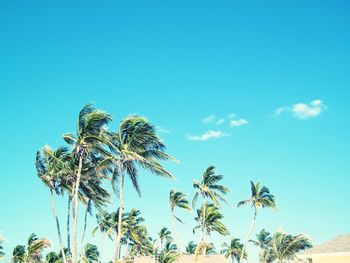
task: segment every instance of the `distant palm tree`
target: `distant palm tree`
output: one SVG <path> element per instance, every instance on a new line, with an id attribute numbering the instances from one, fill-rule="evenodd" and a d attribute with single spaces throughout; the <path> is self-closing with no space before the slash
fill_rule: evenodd
<path id="1" fill-rule="evenodd" d="M 6 257 L 5 259 L 5 253 L 3 252 L 3 248 L 4 250 L 2 243 L 3 245 L 4 237 L 0 235 L 0 261 L 5 261 Z"/>
<path id="2" fill-rule="evenodd" d="M 235 259 L 238 262 L 243 249 L 243 245 L 238 238 L 232 238 L 230 243 L 229 244 L 225 243 L 223 243 L 221 253 L 222 254 L 227 258 L 231 257 L 232 263 L 234 263 Z M 247 257 L 247 253 L 245 251 L 243 255 L 244 259 L 248 258 Z"/>
<path id="3" fill-rule="evenodd" d="M 294 236 L 289 234 L 281 233 L 283 232 L 278 232 L 273 235 L 272 242 L 272 252 L 275 257 L 278 261 L 280 263 L 286 262 L 287 261 L 292 260 L 295 258 L 296 254 L 304 250 L 312 247 L 312 245 L 309 239 L 305 235 L 301 234 Z"/>
<path id="4" fill-rule="evenodd" d="M 254 209 L 254 214 L 253 219 L 246 238 L 244 243 L 243 250 L 242 250 L 239 262 L 240 263 L 242 262 L 244 253 L 246 249 L 247 244 L 252 232 L 256 221 L 257 211 L 258 209 L 263 208 L 269 208 L 276 209 L 276 203 L 274 195 L 271 194 L 269 189 L 265 186 L 261 186 L 261 185 L 260 181 L 255 183 L 251 181 L 251 197 L 248 199 L 241 201 L 238 203 L 238 207 L 243 206 L 241 205 L 251 204 L 251 205 Z"/>
<path id="5" fill-rule="evenodd" d="M 272 238 L 269 232 L 268 232 L 264 229 L 262 229 L 256 236 L 256 240 L 248 240 L 251 242 L 256 246 L 260 248 L 259 256 L 260 260 L 261 263 L 269 263 L 270 260 L 269 259 L 271 255 L 271 242 Z"/>
<path id="6" fill-rule="evenodd" d="M 171 236 L 171 232 L 168 228 L 164 227 L 163 227 L 158 234 L 159 239 L 160 243 L 160 250 L 163 250 L 163 247 L 164 241 L 169 242 L 170 242 L 174 239 Z"/>
<path id="7" fill-rule="evenodd" d="M 178 248 L 177 248 L 176 244 L 171 243 L 171 241 L 167 241 L 164 248 L 161 252 L 158 258 L 160 263 L 171 263 L 175 262 L 179 255 L 177 252 Z"/>
<path id="8" fill-rule="evenodd" d="M 128 175 L 136 191 L 140 194 L 137 165 L 159 176 L 174 178 L 159 162 L 159 160 L 174 160 L 174 158 L 165 153 L 165 146 L 156 133 L 155 126 L 150 123 L 143 117 L 133 115 L 125 118 L 120 124 L 117 133 L 109 133 L 108 145 L 112 153 L 112 154 L 100 164 L 101 168 L 108 167 L 108 169 L 112 169 L 112 186 L 114 190 L 119 196 L 119 208 L 118 229 L 115 241 L 116 242 L 114 256 L 114 262 L 115 262 L 121 245 L 120 243 L 122 236 L 121 228 L 122 222 L 122 215 L 124 206 L 123 197 L 124 176 Z"/>
<path id="9" fill-rule="evenodd" d="M 175 219 L 176 220 L 180 222 L 183 223 L 182 220 L 175 215 L 175 208 L 177 207 L 190 211 L 191 209 L 189 203 L 189 202 L 186 198 L 186 194 L 182 193 L 173 189 L 170 191 L 169 204 L 171 212 L 173 229 L 175 234 L 176 240 L 176 244 L 180 252 L 180 247 L 178 234 L 177 232 Z"/>
<path id="10" fill-rule="evenodd" d="M 58 253 L 51 251 L 53 252 L 49 252 L 46 256 L 46 263 L 59 263 L 61 262 L 60 255 Z"/>
<path id="11" fill-rule="evenodd" d="M 204 229 L 205 233 L 203 233 L 209 235 L 213 232 L 216 232 L 221 235 L 226 235 L 230 234 L 226 227 L 221 221 L 223 218 L 223 216 L 215 205 L 211 203 L 206 203 L 199 209 L 197 209 L 197 217 L 194 219 L 197 221 L 198 225 L 193 229 L 193 234 L 198 229 Z M 197 252 L 200 251 L 204 256 L 206 253 L 206 251 L 210 245 L 203 241 L 197 245 Z M 205 215 L 205 219 L 201 218 Z M 205 209 L 204 213 L 203 209 Z"/>
<path id="12" fill-rule="evenodd" d="M 42 254 L 43 250 L 49 247 L 50 243 L 47 239 L 43 238 L 39 239 L 33 232 L 28 239 L 27 246 L 22 245 L 18 245 L 14 248 L 13 253 L 11 260 L 12 263 L 37 263 L 41 262 L 42 258 Z"/>
<path id="13" fill-rule="evenodd" d="M 45 146 L 42 150 L 37 152 L 36 157 L 36 166 L 37 174 L 43 183 L 50 191 L 50 196 L 52 212 L 56 222 L 56 227 L 59 240 L 60 249 L 63 256 L 63 262 L 66 263 L 66 258 L 64 253 L 64 249 L 59 220 L 55 208 L 55 204 L 53 196 L 54 193 L 61 194 L 63 191 L 61 183 L 62 181 L 62 177 L 65 173 L 65 171 L 68 167 L 67 161 L 69 157 L 68 149 L 64 147 L 60 147 L 56 150 L 52 150 L 49 146 Z"/>
<path id="14" fill-rule="evenodd" d="M 77 263 L 77 236 L 78 212 L 79 192 L 82 172 L 87 163 L 95 165 L 96 161 L 95 156 L 105 152 L 104 147 L 106 128 L 107 124 L 111 121 L 111 116 L 107 113 L 96 109 L 90 104 L 88 104 L 79 112 L 77 129 L 76 133 L 70 133 L 63 136 L 64 140 L 74 148 L 72 152 L 77 164 L 72 201 L 74 214 L 73 215 L 72 244 L 72 263 Z"/>
<path id="15" fill-rule="evenodd" d="M 223 179 L 223 175 L 217 175 L 215 172 L 215 167 L 210 165 L 204 172 L 202 176 L 202 180 L 200 181 L 194 180 L 193 185 L 196 192 L 192 201 L 192 206 L 194 207 L 200 195 L 202 198 L 202 206 L 201 210 L 203 214 L 200 219 L 204 220 L 201 223 L 202 229 L 202 233 L 200 241 L 203 243 L 205 240 L 205 222 L 206 218 L 207 218 L 205 214 L 206 210 L 204 207 L 208 198 L 218 207 L 220 207 L 220 201 L 226 202 L 223 195 L 227 194 L 230 190 L 226 187 L 217 183 Z"/>
<path id="16" fill-rule="evenodd" d="M 84 255 L 82 259 L 82 262 L 87 263 L 92 263 L 99 262 L 99 254 L 100 256 L 97 246 L 89 243 L 88 242 L 85 246 L 84 251 Z"/>
<path id="17" fill-rule="evenodd" d="M 195 254 L 196 249 L 197 245 L 192 241 L 190 241 L 186 247 L 186 254 L 190 255 Z"/>

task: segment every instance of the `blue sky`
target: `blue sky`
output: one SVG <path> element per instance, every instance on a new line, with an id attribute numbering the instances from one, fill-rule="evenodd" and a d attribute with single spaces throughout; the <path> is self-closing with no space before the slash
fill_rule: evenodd
<path id="1" fill-rule="evenodd" d="M 265 228 L 274 232 L 278 227 L 294 234 L 305 232 L 317 243 L 349 231 L 349 213 L 350 129 L 349 121 L 350 75 L 350 30 L 349 3 L 345 1 L 133 1 L 126 2 L 106 1 L 97 3 L 92 1 L 1 1 L 0 6 L 0 87 L 1 91 L 0 138 L 1 151 L 0 194 L 1 205 L 0 230 L 7 238 L 6 249 L 8 259 L 14 245 L 25 242 L 31 232 L 48 237 L 56 244 L 56 235 L 47 192 L 36 177 L 34 166 L 35 151 L 46 144 L 56 147 L 62 144 L 61 134 L 75 130 L 76 117 L 81 107 L 90 102 L 112 114 L 115 119 L 110 129 L 115 129 L 121 118 L 130 113 L 143 114 L 157 125 L 170 153 L 180 160 L 180 164 L 171 163 L 166 165 L 178 179 L 174 182 L 141 173 L 141 187 L 143 196 L 140 200 L 128 183 L 126 192 L 127 208 L 136 207 L 141 209 L 152 234 L 156 234 L 162 225 L 171 227 L 167 199 L 169 190 L 174 187 L 192 195 L 192 180 L 200 177 L 205 168 L 214 163 L 218 172 L 225 175 L 225 183 L 232 189 L 228 199 L 233 204 L 249 196 L 249 180 L 261 180 L 277 196 L 279 212 L 260 211 L 256 231 Z M 251 209 L 223 207 L 226 222 L 233 236 L 243 238 L 248 228 L 252 214 Z M 193 214 L 179 213 L 187 223 L 178 228 L 183 241 L 198 240 L 190 235 L 194 225 Z M 64 215 L 66 204 L 64 199 L 56 199 L 60 215 Z M 105 241 L 103 251 L 104 260 L 111 252 L 111 242 Z M 89 235 L 88 240 L 101 245 L 100 237 L 94 239 Z M 214 235 L 213 239 L 217 244 L 226 239 Z M 89 218 L 89 227 L 94 226 L 94 218 Z M 256 256 L 252 255 L 250 262 L 255 262 Z"/>

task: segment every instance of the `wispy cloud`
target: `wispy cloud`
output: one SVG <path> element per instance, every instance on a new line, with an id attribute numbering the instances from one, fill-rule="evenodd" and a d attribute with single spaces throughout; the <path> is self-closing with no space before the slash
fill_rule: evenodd
<path id="1" fill-rule="evenodd" d="M 222 137 L 226 137 L 230 135 L 222 131 L 218 131 L 210 130 L 200 135 L 193 135 L 188 133 L 187 136 L 188 140 L 193 141 L 206 141 L 212 139 L 217 139 Z"/>
<path id="2" fill-rule="evenodd" d="M 316 99 L 318 100 L 314 100 L 309 103 L 298 103 L 291 105 L 293 106 L 280 107 L 275 110 L 274 113 L 275 116 L 279 116 L 285 113 L 289 113 L 290 114 L 294 117 L 303 120 L 316 117 L 320 115 L 326 108 L 326 106 L 322 100 Z"/>
<path id="3" fill-rule="evenodd" d="M 217 125 L 221 125 L 221 124 L 225 123 L 225 119 L 221 118 L 217 120 L 216 123 Z"/>
<path id="4" fill-rule="evenodd" d="M 230 126 L 235 127 L 242 126 L 248 124 L 248 121 L 246 119 L 240 118 L 242 119 L 235 120 L 231 120 L 230 122 Z"/>
<path id="5" fill-rule="evenodd" d="M 202 123 L 208 124 L 210 123 L 214 123 L 216 119 L 215 115 L 212 114 L 206 117 L 202 120 Z"/>

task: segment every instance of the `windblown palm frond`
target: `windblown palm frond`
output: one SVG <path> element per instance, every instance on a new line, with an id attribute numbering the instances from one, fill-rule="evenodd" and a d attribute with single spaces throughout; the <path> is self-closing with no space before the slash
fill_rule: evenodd
<path id="1" fill-rule="evenodd" d="M 229 244 L 225 243 L 223 243 L 221 252 L 220 253 L 224 255 L 227 259 L 228 258 L 230 257 L 233 263 L 236 260 L 238 262 L 243 249 L 243 245 L 238 238 L 232 238 L 230 243 Z M 248 253 L 244 252 L 244 259 L 247 259 L 247 254 Z"/>
<path id="2" fill-rule="evenodd" d="M 226 227 L 221 221 L 223 218 L 223 216 L 215 205 L 210 203 L 205 203 L 204 208 L 203 206 L 199 209 L 197 209 L 197 217 L 194 219 L 196 220 L 198 224 L 194 229 L 194 231 L 202 227 L 202 222 L 204 221 L 204 225 L 205 230 L 208 235 L 210 235 L 212 231 L 216 232 L 221 235 L 226 235 L 230 234 Z M 205 220 L 204 220 L 203 219 L 203 214 L 205 214 Z M 205 213 L 203 213 L 203 208 L 205 209 Z"/>
<path id="3" fill-rule="evenodd" d="M 295 258 L 296 254 L 304 250 L 312 247 L 312 245 L 309 239 L 309 238 L 302 234 L 297 235 L 295 236 L 281 232 L 277 232 L 273 235 L 272 240 L 272 250 L 273 254 L 280 263 L 281 263 L 286 260 L 291 260 Z"/>

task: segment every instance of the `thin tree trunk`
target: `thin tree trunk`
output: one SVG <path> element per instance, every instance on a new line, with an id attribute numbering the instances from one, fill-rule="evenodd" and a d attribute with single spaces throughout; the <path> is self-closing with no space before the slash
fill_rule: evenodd
<path id="1" fill-rule="evenodd" d="M 119 199 L 120 205 L 119 205 L 118 224 L 118 229 L 116 243 L 116 249 L 115 256 L 117 256 L 121 246 L 120 247 L 122 232 L 122 223 L 123 205 L 123 186 L 124 176 L 122 170 L 121 172 L 119 190 Z M 116 262 L 116 258 L 114 259 L 115 261 L 113 262 Z"/>
<path id="2" fill-rule="evenodd" d="M 204 198 L 202 205 L 202 234 L 201 241 L 204 246 L 205 242 L 205 235 L 206 237 L 205 233 L 206 229 L 205 230 L 206 217 L 205 219 L 206 215 L 206 210 L 205 212 L 206 205 L 206 201 Z M 203 251 L 202 255 L 205 255 L 206 253 L 206 247 L 205 245 Z"/>
<path id="3" fill-rule="evenodd" d="M 66 263 L 66 259 L 65 255 L 64 250 L 60 228 L 59 220 L 56 214 L 52 190 L 50 190 L 50 196 L 51 204 L 53 215 L 55 218 L 57 231 L 59 239 L 61 253 L 62 253 L 63 262 Z"/>
<path id="4" fill-rule="evenodd" d="M 116 263 L 118 256 L 117 239 L 118 241 L 118 232 L 116 232 L 115 235 L 115 246 L 114 250 L 113 263 Z"/>
<path id="5" fill-rule="evenodd" d="M 242 250 L 240 257 L 239 263 L 241 263 L 243 259 L 244 253 L 246 249 L 247 244 L 251 235 L 253 229 L 256 221 L 257 211 L 257 210 L 255 207 L 254 216 L 252 222 L 247 235 Z"/>
<path id="6" fill-rule="evenodd" d="M 69 256 L 71 254 L 70 237 L 70 219 L 71 203 L 71 197 L 68 193 L 69 197 L 68 195 L 68 201 L 67 218 L 67 246 Z"/>
<path id="7" fill-rule="evenodd" d="M 87 225 L 87 218 L 90 204 L 91 200 L 89 200 L 85 211 L 84 221 L 84 225 L 82 237 L 81 242 L 80 254 L 81 260 L 82 260 L 84 253 L 84 242 L 85 236 Z"/>
<path id="8" fill-rule="evenodd" d="M 74 196 L 73 203 L 74 207 L 73 226 L 72 245 L 72 263 L 76 263 L 77 261 L 77 234 L 78 214 L 78 205 L 79 201 L 78 198 L 81 175 L 83 159 L 81 155 L 79 158 L 79 164 L 78 168 L 76 181 L 74 189 Z"/>
<path id="9" fill-rule="evenodd" d="M 175 236 L 175 241 L 177 248 L 178 252 L 180 252 L 180 248 L 179 239 L 176 226 L 175 217 L 174 210 L 173 208 L 171 212 L 172 216 L 172 221 L 173 229 Z"/>

